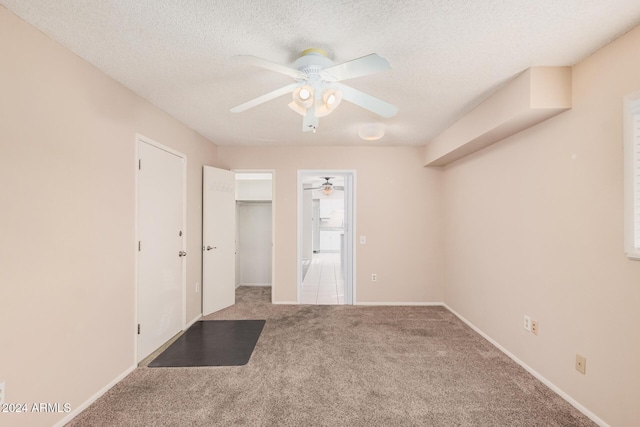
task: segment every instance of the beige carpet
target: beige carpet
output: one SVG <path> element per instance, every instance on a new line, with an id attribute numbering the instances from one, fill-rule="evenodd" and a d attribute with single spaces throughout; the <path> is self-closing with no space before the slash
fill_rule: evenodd
<path id="1" fill-rule="evenodd" d="M 270 288 L 243 288 L 237 290 L 237 304 L 204 319 L 267 319 L 266 324 L 248 365 L 237 367 L 172 368 L 138 368 L 72 421 L 69 426 L 451 426 L 592 426 L 592 422 L 473 331 L 443 307 L 275 306 L 270 304 Z"/>

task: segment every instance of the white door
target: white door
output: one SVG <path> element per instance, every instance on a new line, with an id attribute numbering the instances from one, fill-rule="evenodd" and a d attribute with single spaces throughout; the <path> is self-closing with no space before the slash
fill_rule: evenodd
<path id="1" fill-rule="evenodd" d="M 142 360 L 182 330 L 184 319 L 183 283 L 184 255 L 184 158 L 139 139 L 138 144 L 139 161 L 138 180 L 138 242 L 137 315 L 138 322 L 137 351 L 138 361 Z"/>
<path id="2" fill-rule="evenodd" d="M 204 166 L 203 195 L 203 315 L 207 315 L 235 304 L 235 172 Z"/>

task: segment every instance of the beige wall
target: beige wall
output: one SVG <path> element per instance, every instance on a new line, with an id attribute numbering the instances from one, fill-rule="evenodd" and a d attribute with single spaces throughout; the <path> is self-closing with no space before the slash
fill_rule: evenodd
<path id="1" fill-rule="evenodd" d="M 275 169 L 274 213 L 275 217 L 275 268 L 274 301 L 279 302 L 295 302 L 297 298 L 296 288 L 297 226 L 297 171 L 301 169 L 343 169 L 356 171 L 356 236 L 367 235 L 366 245 L 356 244 L 356 295 L 357 303 L 407 303 L 441 302 L 443 298 L 442 276 L 443 270 L 441 248 L 442 241 L 440 179 L 441 171 L 427 169 L 422 166 L 423 154 L 421 148 L 409 147 L 235 147 L 219 146 L 219 167 L 230 169 Z M 370 282 L 371 272 L 378 275 L 378 282 Z"/>
<path id="2" fill-rule="evenodd" d="M 214 164 L 217 158 L 215 146 L 86 63 L 0 6 L 0 326 L 0 381 L 6 381 L 6 402 L 69 402 L 74 409 L 134 365 L 135 285 L 134 262 L 135 175 L 134 167 L 136 131 L 186 154 L 188 158 L 188 220 L 187 251 L 194 255 L 201 253 L 201 167 L 203 163 Z M 201 261 L 198 255 L 187 260 L 187 321 L 200 314 L 200 294 L 195 294 L 194 283 L 200 281 Z M 50 425 L 63 418 L 64 414 L 0 415 L 0 425 Z"/>
<path id="3" fill-rule="evenodd" d="M 623 251 L 623 179 L 622 96 L 640 88 L 640 27 L 573 67 L 573 109 L 446 167 L 443 178 L 446 279 L 445 301 L 453 309 L 604 421 L 615 426 L 640 425 L 640 332 L 640 262 L 627 260 Z M 524 314 L 530 314 L 540 325 L 538 337 L 522 328 Z M 587 357 L 587 375 L 580 375 L 574 368 L 576 352 Z"/>

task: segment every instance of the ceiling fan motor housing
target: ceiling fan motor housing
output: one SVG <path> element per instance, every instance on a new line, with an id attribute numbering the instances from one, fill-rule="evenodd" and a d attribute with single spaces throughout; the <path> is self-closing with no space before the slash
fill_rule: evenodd
<path id="1" fill-rule="evenodd" d="M 298 70 L 309 75 L 318 74 L 322 70 L 331 66 L 335 63 L 325 55 L 327 54 L 317 49 L 309 49 L 303 53 L 303 55 L 294 62 L 293 67 Z"/>

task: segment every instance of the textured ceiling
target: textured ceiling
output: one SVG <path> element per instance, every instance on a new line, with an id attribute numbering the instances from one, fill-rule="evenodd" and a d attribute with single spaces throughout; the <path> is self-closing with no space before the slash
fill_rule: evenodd
<path id="1" fill-rule="evenodd" d="M 277 0 L 261 1 L 223 0 L 161 1 L 141 0 L 0 0 L 1 4 L 157 106 L 160 107 L 218 145 L 242 144 L 357 145 L 423 145 L 513 77 L 531 66 L 571 65 L 640 23 L 640 1 L 634 0 L 453 0 L 333 1 Z M 288 76 L 232 61 L 233 55 L 250 54 L 289 66 L 305 48 L 322 47 L 337 64 L 375 52 L 387 59 L 393 67 L 391 71 L 349 80 L 346 84 L 399 106 L 399 114 L 386 120 L 344 101 L 332 114 L 321 119 L 316 133 L 301 133 L 302 117 L 288 108 L 289 94 L 242 113 L 229 113 L 230 108 L 294 81 Z M 384 122 L 387 134 L 379 141 L 365 142 L 356 135 L 360 124 Z"/>

